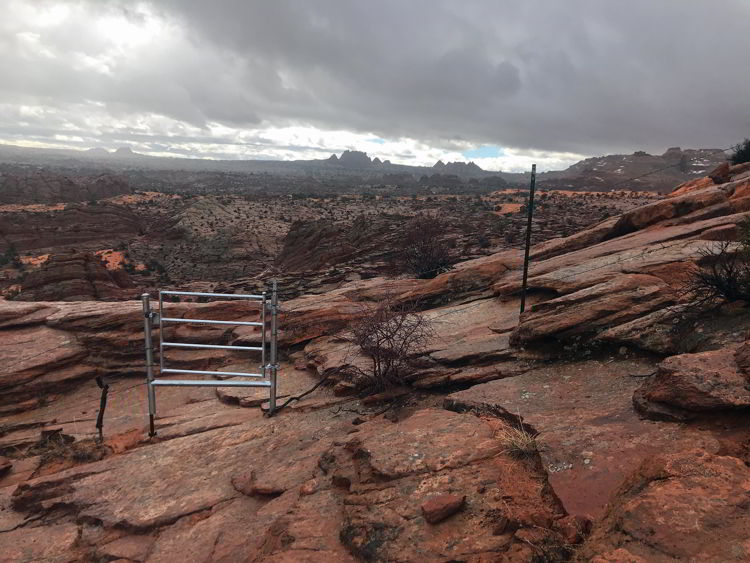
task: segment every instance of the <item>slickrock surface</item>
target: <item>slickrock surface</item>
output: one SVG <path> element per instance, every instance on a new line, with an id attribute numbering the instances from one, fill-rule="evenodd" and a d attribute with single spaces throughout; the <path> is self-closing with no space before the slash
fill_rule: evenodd
<path id="1" fill-rule="evenodd" d="M 742 561 L 750 559 L 750 520 L 747 509 L 750 498 L 750 468 L 738 458 L 712 455 L 705 452 L 688 452 L 677 455 L 659 455 L 647 461 L 627 479 L 619 491 L 602 522 L 577 557 L 578 561 L 633 561 L 642 562 L 703 561 Z"/>
<path id="2" fill-rule="evenodd" d="M 738 302 L 702 318 L 684 319 L 682 286 L 707 244 L 739 236 L 738 224 L 750 214 L 750 179 L 745 168 L 725 167 L 723 173 L 679 187 L 672 196 L 617 216 L 571 237 L 546 242 L 533 248 L 526 313 L 518 315 L 521 259 L 515 250 L 467 261 L 431 280 L 372 278 L 283 302 L 281 395 L 298 395 L 328 374 L 333 382 L 272 418 L 262 417 L 260 392 L 205 389 L 158 390 L 158 438 L 146 438 L 141 304 L 137 302 L 0 302 L 0 409 L 0 463 L 0 544 L 6 560 L 257 561 L 604 561 L 745 560 L 750 556 L 748 520 L 750 390 L 747 330 L 750 309 Z M 347 363 L 364 366 L 368 360 L 346 340 L 346 328 L 373 303 L 387 299 L 416 305 L 435 330 L 394 403 L 360 399 L 339 373 Z M 255 345 L 259 331 L 229 325 L 216 329 L 177 324 L 164 334 L 177 340 Z M 232 320 L 256 320 L 258 309 L 231 301 L 206 304 L 168 303 L 170 316 Z M 215 369 L 252 368 L 258 360 L 220 351 L 170 350 L 169 365 Z M 99 393 L 92 379 L 104 374 L 112 384 L 103 445 L 93 441 Z M 534 439 L 520 459 L 516 441 Z"/>
<path id="3" fill-rule="evenodd" d="M 25 517 L 20 527 L 1 536 L 14 549 L 10 553 L 72 561 L 83 556 L 122 556 L 151 561 L 273 560 L 353 560 L 352 554 L 365 559 L 429 560 L 486 556 L 506 552 L 528 560 L 534 551 L 525 541 L 546 542 L 564 552 L 565 542 L 555 524 L 565 515 L 538 469 L 508 457 L 496 435 L 504 423 L 435 409 L 419 410 L 395 424 L 379 417 L 354 429 L 348 419 L 327 410 L 308 415 L 303 429 L 292 414 L 266 420 L 253 410 L 230 410 L 245 419 L 222 422 L 217 415 L 199 433 L 185 416 L 151 445 L 142 442 L 127 452 L 20 484 L 9 497 L 9 510 Z M 437 493 L 466 495 L 466 507 L 444 524 L 429 525 L 421 514 L 421 505 Z M 48 527 L 47 522 L 56 522 L 49 533 L 61 535 L 54 548 L 42 540 L 39 531 Z M 507 531 L 497 532 L 497 523 L 505 518 Z M 537 529 L 536 523 L 547 524 L 544 530 Z"/>
<path id="4" fill-rule="evenodd" d="M 540 434 L 538 440 L 541 457 L 553 488 L 570 514 L 598 517 L 602 515 L 608 501 L 627 475 L 638 467 L 642 461 L 658 453 L 696 448 L 717 452 L 720 445 L 710 432 L 641 420 L 632 407 L 633 392 L 641 382 L 641 376 L 652 368 L 643 360 L 605 363 L 598 361 L 564 363 L 535 369 L 523 375 L 482 384 L 450 395 L 446 399 L 446 406 L 454 410 L 493 413 L 511 417 L 518 416 Z"/>

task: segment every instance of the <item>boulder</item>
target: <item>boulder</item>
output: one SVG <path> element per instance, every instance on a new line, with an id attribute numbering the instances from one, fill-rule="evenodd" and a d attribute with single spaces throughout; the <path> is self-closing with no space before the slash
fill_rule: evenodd
<path id="1" fill-rule="evenodd" d="M 750 407 L 750 383 L 745 373 L 741 371 L 736 359 L 736 349 L 731 347 L 698 353 L 673 356 L 661 362 L 655 375 L 644 382 L 635 395 L 635 403 L 637 408 L 646 415 L 662 419 L 665 415 L 664 407 L 675 411 L 675 418 L 682 412 L 686 416 L 708 411 L 723 411 Z M 738 357 L 742 360 L 744 352 L 740 352 Z"/>
<path id="2" fill-rule="evenodd" d="M 681 216 L 712 205 L 726 201 L 727 195 L 723 190 L 717 187 L 711 187 L 700 190 L 692 191 L 681 195 L 668 198 L 649 204 L 640 207 L 621 215 L 613 227 L 611 236 L 619 236 L 643 229 L 659 222 Z"/>
<path id="3" fill-rule="evenodd" d="M 466 499 L 465 495 L 447 494 L 441 494 L 430 497 L 422 503 L 421 508 L 422 515 L 429 524 L 436 524 L 441 522 L 454 514 L 463 508 Z"/>
<path id="4" fill-rule="evenodd" d="M 577 336 L 595 335 L 599 332 L 631 321 L 675 302 L 667 284 L 657 277 L 643 274 L 632 274 L 619 276 L 591 287 L 534 305 L 531 310 L 522 314 L 519 325 L 513 332 L 510 342 L 515 345 L 522 345 L 551 338 L 562 340 Z"/>
<path id="5" fill-rule="evenodd" d="M 707 175 L 715 184 L 722 184 L 729 181 L 731 177 L 730 170 L 730 163 L 726 161 L 720 164 Z"/>

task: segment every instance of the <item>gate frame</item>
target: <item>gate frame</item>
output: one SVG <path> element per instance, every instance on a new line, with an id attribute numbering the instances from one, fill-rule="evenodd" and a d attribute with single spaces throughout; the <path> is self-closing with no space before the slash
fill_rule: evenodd
<path id="1" fill-rule="evenodd" d="M 276 411 L 278 365 L 277 358 L 278 321 L 278 296 L 277 281 L 273 279 L 270 303 L 270 323 L 268 322 L 266 312 L 269 307 L 266 291 L 259 295 L 245 294 L 231 294 L 159 290 L 159 308 L 157 313 L 151 309 L 150 296 L 147 292 L 141 295 L 144 318 L 144 334 L 146 358 L 146 376 L 149 422 L 149 436 L 153 438 L 156 434 L 154 423 L 156 413 L 155 386 L 199 386 L 222 387 L 269 387 L 269 415 Z M 261 308 L 261 318 L 260 322 L 181 318 L 163 316 L 164 308 L 163 295 L 178 295 L 205 297 L 218 297 L 232 299 L 246 299 L 250 301 L 259 301 Z M 209 371 L 165 368 L 164 347 L 177 347 L 211 349 L 240 350 L 261 352 L 261 373 Z M 261 346 L 218 345 L 164 341 L 162 328 L 166 322 L 228 325 L 237 326 L 261 326 Z M 166 374 L 179 374 L 188 373 L 204 375 L 243 377 L 262 379 L 262 381 L 188 380 L 178 380 L 160 379 Z M 159 326 L 159 379 L 154 379 L 153 368 L 153 347 L 152 330 L 154 326 Z M 269 347 L 269 362 L 266 363 L 266 347 Z M 270 331 L 270 340 L 266 335 Z"/>

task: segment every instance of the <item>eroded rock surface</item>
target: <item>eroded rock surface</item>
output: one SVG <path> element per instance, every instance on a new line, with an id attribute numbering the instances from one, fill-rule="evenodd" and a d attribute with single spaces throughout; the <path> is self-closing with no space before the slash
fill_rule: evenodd
<path id="1" fill-rule="evenodd" d="M 549 475 L 550 482 L 568 511 L 575 515 L 601 516 L 608 501 L 627 475 L 645 459 L 659 452 L 702 446 L 709 451 L 718 451 L 719 445 L 710 433 L 640 419 L 632 406 L 632 394 L 652 368 L 646 360 L 605 363 L 597 361 L 563 363 L 535 369 L 523 375 L 482 384 L 448 395 L 445 406 L 455 410 L 485 412 L 508 418 L 521 417 L 524 422 L 540 433 L 538 441 L 541 458 Z"/>
<path id="2" fill-rule="evenodd" d="M 750 559 L 750 519 L 747 509 L 750 498 L 750 468 L 738 458 L 712 455 L 704 451 L 671 455 L 659 455 L 647 461 L 623 484 L 604 518 L 576 558 L 580 561 L 641 561 L 645 562 L 700 561 L 740 561 Z"/>
<path id="3" fill-rule="evenodd" d="M 350 432 L 351 423 L 328 412 L 308 417 L 305 429 L 300 429 L 293 416 L 265 420 L 244 410 L 246 423 L 194 433 L 184 424 L 179 435 L 88 464 L 19 484 L 10 497 L 11 509 L 25 517 L 19 528 L 1 535 L 18 553 L 31 552 L 73 561 L 84 553 L 151 561 L 273 560 L 427 560 L 506 556 L 526 561 L 550 546 L 562 553 L 567 549 L 561 530 L 565 513 L 547 485 L 543 471 L 507 456 L 497 435 L 504 422 L 436 409 L 422 409 L 396 424 L 379 417 Z M 422 515 L 422 505 L 438 493 L 461 495 L 463 509 L 444 522 L 429 524 Z M 61 541 L 33 552 L 39 539 L 33 530 L 44 530 L 46 521 L 55 521 Z"/>

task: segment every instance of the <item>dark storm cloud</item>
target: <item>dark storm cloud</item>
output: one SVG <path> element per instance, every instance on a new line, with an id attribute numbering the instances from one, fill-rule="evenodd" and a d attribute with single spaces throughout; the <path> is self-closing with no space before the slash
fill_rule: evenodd
<path id="1" fill-rule="evenodd" d="M 725 146 L 750 134 L 750 73 L 746 73 L 749 42 L 750 1 L 734 0 L 719 2 L 677 0 L 610 2 L 595 0 L 558 0 L 478 1 L 419 0 L 345 1 L 335 0 L 257 1 L 154 0 L 144 12 L 129 2 L 71 3 L 87 14 L 114 13 L 144 27 L 154 15 L 167 23 L 163 40 L 148 44 L 137 56 L 113 60 L 107 73 L 69 63 L 84 54 L 95 56 L 105 48 L 84 17 L 39 39 L 55 57 L 31 57 L 28 37 L 19 36 L 0 24 L 1 102 L 19 98 L 63 105 L 97 101 L 116 117 L 142 112 L 164 115 L 199 128 L 216 122 L 236 128 L 309 124 L 322 128 L 370 132 L 385 138 L 410 137 L 435 147 L 455 148 L 459 142 L 593 154 L 639 149 L 660 150 L 675 144 L 692 147 Z"/>
<path id="2" fill-rule="evenodd" d="M 457 138 L 514 146 L 593 153 L 637 147 L 658 149 L 676 143 L 693 146 L 720 145 L 747 135 L 750 128 L 750 74 L 745 72 L 749 42 L 750 3 L 743 0 L 716 2 L 686 2 L 682 0 L 603 2 L 597 0 L 500 2 L 405 1 L 355 2 L 326 1 L 224 2 L 221 7 L 199 0 L 160 2 L 165 11 L 180 17 L 199 41 L 222 48 L 245 60 L 249 89 L 256 92 L 256 111 L 261 118 L 314 120 L 319 125 L 373 130 L 382 136 L 405 135 L 434 140 Z"/>

